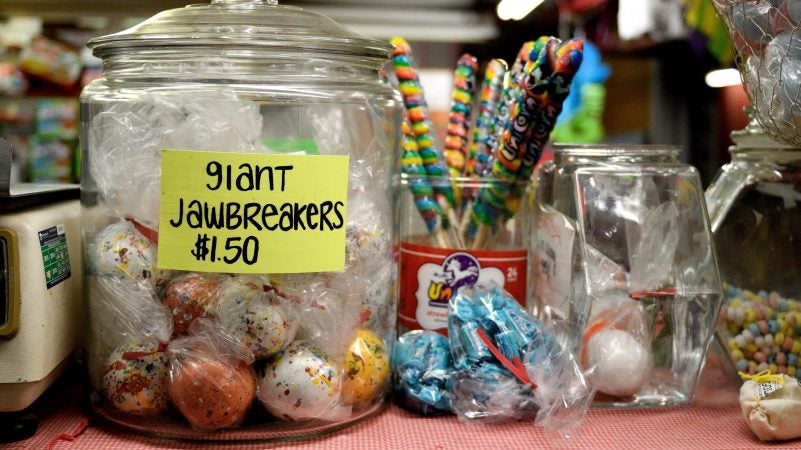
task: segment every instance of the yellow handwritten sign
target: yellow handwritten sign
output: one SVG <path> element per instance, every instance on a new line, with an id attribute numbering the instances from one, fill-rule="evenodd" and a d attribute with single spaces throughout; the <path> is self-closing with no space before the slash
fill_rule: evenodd
<path id="1" fill-rule="evenodd" d="M 159 268 L 193 271 L 239 273 L 289 273 L 339 271 L 344 270 L 348 156 L 287 155 L 171 150 L 163 150 L 162 157 L 161 199 L 157 264 Z"/>

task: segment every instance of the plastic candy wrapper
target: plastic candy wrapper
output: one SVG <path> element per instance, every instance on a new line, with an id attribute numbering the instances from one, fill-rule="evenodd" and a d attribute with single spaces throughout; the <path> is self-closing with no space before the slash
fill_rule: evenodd
<path id="1" fill-rule="evenodd" d="M 736 60 L 757 119 L 763 128 L 773 139 L 796 147 L 801 146 L 801 104 L 799 75 L 801 71 L 801 35 L 798 30 L 801 19 L 801 4 L 796 0 L 713 0 L 714 4 L 727 25 L 736 53 Z"/>
<path id="2" fill-rule="evenodd" d="M 87 289 L 92 300 L 88 305 L 92 335 L 87 344 L 92 355 L 89 371 L 92 381 L 99 381 L 107 356 L 116 348 L 142 338 L 153 338 L 160 342 L 167 342 L 173 331 L 173 325 L 169 311 L 158 299 L 151 283 L 155 260 L 155 250 L 149 241 L 136 231 L 130 223 L 122 221 L 109 224 L 100 231 L 87 250 Z"/>
<path id="3" fill-rule="evenodd" d="M 406 333 L 399 337 L 393 349 L 392 368 L 393 385 L 396 399 L 405 408 L 426 416 L 451 412 L 451 398 L 450 383 L 453 367 L 448 338 L 436 332 L 427 330 L 414 330 Z"/>
<path id="4" fill-rule="evenodd" d="M 745 381 L 740 389 L 739 401 L 743 416 L 754 434 L 764 441 L 769 441 L 795 439 L 801 437 L 801 384 L 798 379 L 782 374 L 771 374 L 766 371 L 753 375 L 740 374 Z"/>
<path id="5" fill-rule="evenodd" d="M 453 409 L 461 421 L 492 423 L 513 420 L 532 420 L 536 418 L 539 411 L 539 406 L 533 393 L 534 389 L 530 385 L 522 383 L 507 371 L 493 365 L 484 365 L 472 370 L 457 371 L 452 375 L 453 397 Z"/>
<path id="6" fill-rule="evenodd" d="M 304 341 L 295 341 L 276 355 L 265 367 L 263 377 L 259 382 L 258 397 L 263 406 L 273 415 L 281 419 L 296 421 L 314 419 L 329 421 L 343 420 L 351 415 L 351 404 L 344 401 L 343 386 L 345 382 L 345 375 L 341 365 L 314 345 Z"/>
<path id="7" fill-rule="evenodd" d="M 395 327 L 395 309 L 389 306 L 393 298 L 392 288 L 395 265 L 392 253 L 391 233 L 392 227 L 390 220 L 392 216 L 391 208 L 385 197 L 374 192 L 351 194 L 348 210 L 348 224 L 346 230 L 346 271 L 342 273 L 333 273 L 328 276 L 327 285 L 342 292 L 350 292 L 352 297 L 360 299 L 362 305 L 361 318 L 369 325 L 385 334 L 392 334 Z"/>
<path id="8" fill-rule="evenodd" d="M 256 276 L 238 276 L 225 279 L 219 286 L 217 299 L 209 309 L 210 312 L 223 327 L 241 341 L 253 352 L 255 359 L 263 359 L 274 355 L 294 340 L 299 320 L 292 304 L 273 290 L 265 292 L 266 281 Z"/>
<path id="9" fill-rule="evenodd" d="M 651 331 L 641 301 L 631 299 L 624 295 L 618 296 L 610 296 L 603 298 L 603 308 L 594 312 L 583 332 L 580 359 L 595 389 L 604 394 L 621 397 L 631 396 L 639 392 L 650 378 L 653 367 L 653 356 L 651 352 Z"/>
<path id="10" fill-rule="evenodd" d="M 120 221 L 109 225 L 99 232 L 87 250 L 89 275 L 120 278 L 135 282 L 151 279 L 155 266 L 156 249 L 149 240 L 139 233 L 132 224 L 125 221 Z"/>
<path id="11" fill-rule="evenodd" d="M 107 364 L 108 356 L 117 348 L 135 345 L 144 341 L 148 342 L 165 343 L 169 341 L 173 328 L 170 311 L 157 299 L 151 286 L 145 281 L 136 282 L 123 278 L 107 276 L 95 276 L 87 279 L 89 294 L 93 300 L 89 305 L 89 313 L 92 339 L 87 342 L 88 350 L 92 355 L 89 371 L 92 381 L 99 381 L 105 369 L 99 364 Z"/>
<path id="12" fill-rule="evenodd" d="M 102 330 L 96 330 L 103 341 L 117 341 L 119 336 L 146 336 L 155 338 L 161 342 L 167 342 L 172 334 L 173 328 L 172 316 L 169 310 L 158 300 L 152 287 L 146 282 L 131 282 L 124 279 L 112 277 L 90 277 L 88 287 L 96 301 L 91 304 L 90 314 L 99 319 L 92 322 L 93 326 L 102 327 Z"/>
<path id="13" fill-rule="evenodd" d="M 536 423 L 551 431 L 563 433 L 567 430 L 574 430 L 582 421 L 593 395 L 573 355 L 571 336 L 555 333 L 556 328 L 546 327 L 522 308 L 512 296 L 496 285 L 478 285 L 472 289 L 462 289 L 450 300 L 448 328 L 452 354 L 456 371 L 453 375 L 453 409 L 460 420 L 486 422 L 536 418 Z"/>
<path id="14" fill-rule="evenodd" d="M 675 202 L 664 202 L 652 209 L 645 209 L 641 211 L 641 220 L 637 225 L 627 222 L 628 229 L 626 235 L 629 241 L 630 289 L 636 291 L 647 290 L 672 282 L 672 264 L 679 240 L 678 211 Z"/>
<path id="15" fill-rule="evenodd" d="M 217 301 L 220 291 L 220 286 L 225 279 L 224 275 L 191 272 L 178 275 L 169 280 L 164 290 L 162 301 L 171 313 L 174 326 L 174 335 L 179 336 L 185 334 L 196 319 L 203 317 L 210 317 L 209 311 Z"/>
<path id="16" fill-rule="evenodd" d="M 171 361 L 167 391 L 171 401 L 194 428 L 205 430 L 212 430 L 236 426 L 241 423 L 250 409 L 256 394 L 256 377 L 250 365 L 254 360 L 252 352 L 237 338 L 225 330 L 220 324 L 205 318 L 201 318 L 194 321 L 189 328 L 187 336 L 173 340 L 166 349 Z"/>
<path id="17" fill-rule="evenodd" d="M 111 210 L 123 217 L 131 217 L 151 228 L 156 228 L 159 216 L 161 168 L 161 150 L 166 149 L 184 149 L 214 151 L 249 152 L 265 151 L 260 141 L 262 122 L 258 104 L 239 99 L 234 92 L 222 90 L 218 94 L 200 93 L 194 96 L 170 96 L 150 95 L 135 103 L 116 103 L 93 117 L 88 132 L 89 145 L 93 150 L 93 158 L 86 163 L 103 200 Z"/>
<path id="18" fill-rule="evenodd" d="M 350 195 L 345 234 L 345 271 L 314 274 L 278 274 L 270 276 L 270 282 L 283 295 L 297 305 L 298 313 L 304 319 L 297 338 L 310 341 L 328 355 L 338 355 L 353 339 L 357 328 L 366 324 L 383 335 L 392 335 L 395 323 L 394 308 L 389 307 L 392 301 L 393 261 L 391 242 L 391 210 L 388 202 L 372 192 L 360 192 Z"/>
<path id="19" fill-rule="evenodd" d="M 357 405 L 368 403 L 388 386 L 390 367 L 390 355 L 386 343 L 376 334 L 368 329 L 359 329 L 355 338 L 346 352 L 343 365 L 346 379 L 343 388 L 344 396 L 348 402 Z"/>
<path id="20" fill-rule="evenodd" d="M 169 403 L 169 397 L 167 393 L 167 387 L 169 375 L 169 362 L 165 352 L 166 344 L 152 338 L 140 338 L 130 340 L 116 348 L 107 358 L 102 377 L 102 391 L 106 398 L 117 410 L 130 414 L 141 416 L 148 416 L 161 413 L 167 410 Z"/>
<path id="21" fill-rule="evenodd" d="M 361 303 L 358 296 L 350 295 L 350 291 L 343 291 L 326 287 L 324 277 L 318 277 L 311 274 L 287 274 L 271 277 L 275 287 L 284 296 L 294 303 L 298 316 L 303 318 L 299 326 L 296 339 L 308 341 L 323 352 L 329 355 L 340 355 L 352 342 L 361 321 Z"/>

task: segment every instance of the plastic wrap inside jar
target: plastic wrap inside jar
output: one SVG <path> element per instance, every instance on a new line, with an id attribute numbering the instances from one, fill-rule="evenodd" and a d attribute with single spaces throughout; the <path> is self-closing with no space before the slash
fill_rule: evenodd
<path id="1" fill-rule="evenodd" d="M 262 120 L 257 103 L 239 99 L 233 91 L 221 89 L 214 96 L 200 93 L 194 96 L 146 95 L 133 102 L 117 102 L 95 116 L 89 126 L 89 146 L 92 150 L 92 158 L 86 162 L 104 203 L 121 217 L 131 217 L 155 230 L 159 221 L 159 211 L 161 168 L 161 150 L 166 149 L 185 149 L 215 151 L 260 152 L 266 151 L 260 140 Z"/>
<path id="2" fill-rule="evenodd" d="M 105 227 L 89 245 L 86 288 L 92 300 L 88 305 L 91 335 L 87 342 L 88 350 L 91 354 L 89 372 L 93 385 L 99 386 L 108 359 L 115 350 L 124 348 L 128 351 L 140 344 L 148 348 L 152 342 L 167 343 L 173 331 L 173 322 L 169 311 L 158 299 L 152 283 L 155 255 L 150 242 L 142 236 L 128 222 L 116 222 Z"/>

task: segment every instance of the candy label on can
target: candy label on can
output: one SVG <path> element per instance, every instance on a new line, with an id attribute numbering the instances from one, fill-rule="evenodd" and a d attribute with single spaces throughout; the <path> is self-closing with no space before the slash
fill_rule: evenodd
<path id="1" fill-rule="evenodd" d="M 157 263 L 159 268 L 194 271 L 232 273 L 293 273 L 339 271 L 344 270 L 346 229 L 345 224 L 348 184 L 348 157 L 336 155 L 302 155 L 164 150 L 162 156 L 161 197 Z"/>
<path id="2" fill-rule="evenodd" d="M 527 251 L 523 249 L 498 251 L 490 250 L 463 250 L 424 246 L 403 241 L 400 245 L 400 275 L 401 287 L 398 320 L 401 325 L 410 329 L 442 330 L 447 328 L 448 303 L 461 287 L 484 283 L 495 282 L 511 294 L 521 305 L 525 305 L 527 262 Z"/>

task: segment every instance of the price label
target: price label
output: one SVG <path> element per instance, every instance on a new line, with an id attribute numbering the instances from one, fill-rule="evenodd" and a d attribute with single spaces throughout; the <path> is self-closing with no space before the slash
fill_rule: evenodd
<path id="1" fill-rule="evenodd" d="M 285 155 L 175 150 L 163 150 L 162 157 L 161 201 L 157 266 L 161 268 L 194 271 L 237 273 L 299 273 L 343 270 L 345 258 L 345 225 L 348 178 L 348 157 L 329 155 Z"/>

